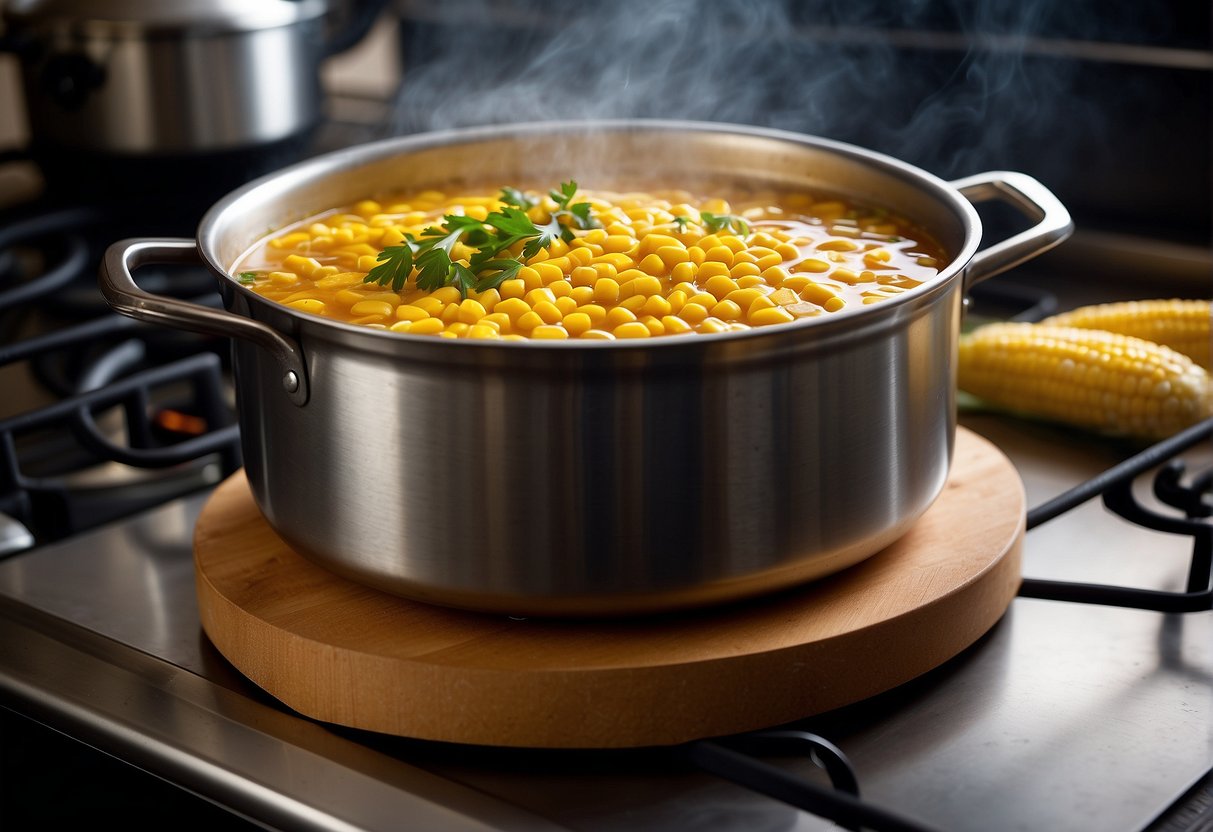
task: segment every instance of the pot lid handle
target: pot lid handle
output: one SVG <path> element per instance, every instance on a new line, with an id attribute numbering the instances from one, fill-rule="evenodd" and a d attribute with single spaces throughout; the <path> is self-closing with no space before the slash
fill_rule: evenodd
<path id="1" fill-rule="evenodd" d="M 127 239 L 112 244 L 107 250 L 101 264 L 99 284 L 106 301 L 118 312 L 143 321 L 177 327 L 204 334 L 241 338 L 262 347 L 274 355 L 282 369 L 282 387 L 294 405 L 302 406 L 307 403 L 309 392 L 308 379 L 302 353 L 296 341 L 264 323 L 223 310 L 214 309 L 170 297 L 149 293 L 137 286 L 131 273 L 135 268 L 148 264 L 203 263 L 196 244 L 192 239 Z"/>

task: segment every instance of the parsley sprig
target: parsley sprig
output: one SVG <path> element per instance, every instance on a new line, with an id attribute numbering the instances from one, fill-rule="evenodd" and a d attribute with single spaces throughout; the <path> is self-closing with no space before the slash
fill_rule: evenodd
<path id="1" fill-rule="evenodd" d="M 700 217 L 706 229 L 712 234 L 722 230 L 731 229 L 736 233 L 744 235 L 749 233 L 750 228 L 748 222 L 740 216 L 729 214 L 715 214 L 708 212 L 701 212 Z"/>
<path id="2" fill-rule="evenodd" d="M 592 215 L 590 203 L 570 204 L 577 191 L 577 183 L 571 180 L 548 192 L 556 205 L 548 222 L 536 225 L 525 212 L 539 203 L 516 188 L 503 188 L 499 198 L 505 207 L 489 214 L 484 221 L 464 216 L 446 215 L 441 225 L 426 228 L 419 239 L 407 234 L 403 245 L 385 247 L 378 256 L 379 264 L 370 270 L 364 282 L 390 286 L 397 291 L 401 291 L 415 269 L 418 289 L 430 291 L 449 285 L 455 286 L 465 299 L 470 291 L 487 291 L 516 276 L 524 262 L 557 239 L 569 242 L 575 238 L 574 231 L 602 227 Z M 466 265 L 451 258 L 451 252 L 459 241 L 475 250 Z M 520 259 L 509 253 L 509 248 L 524 241 Z"/>

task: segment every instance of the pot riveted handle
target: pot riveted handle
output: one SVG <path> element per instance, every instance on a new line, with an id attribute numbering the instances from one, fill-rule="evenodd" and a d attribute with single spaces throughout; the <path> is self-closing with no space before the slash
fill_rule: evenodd
<path id="1" fill-rule="evenodd" d="M 284 390 L 294 404 L 302 406 L 308 399 L 308 381 L 301 350 L 296 342 L 266 324 L 235 314 L 144 291 L 134 283 L 132 271 L 144 264 L 203 263 L 194 240 L 186 239 L 125 239 L 109 246 L 101 263 L 99 285 L 105 300 L 118 312 L 143 321 L 176 327 L 204 334 L 241 338 L 267 350 L 277 359 L 283 370 L 282 382 Z"/>
<path id="2" fill-rule="evenodd" d="M 1009 203 L 1037 222 L 1033 226 L 975 254 L 966 268 L 964 287 L 966 292 L 979 282 L 1012 268 L 1052 248 L 1070 236 L 1074 227 L 1068 210 L 1047 188 L 1034 178 L 1023 173 L 1006 171 L 991 171 L 977 174 L 953 181 L 951 185 L 972 203 L 998 199 Z"/>

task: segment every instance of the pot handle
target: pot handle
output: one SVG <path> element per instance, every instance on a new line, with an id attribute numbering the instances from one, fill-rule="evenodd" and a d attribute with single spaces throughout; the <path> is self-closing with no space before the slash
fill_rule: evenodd
<path id="1" fill-rule="evenodd" d="M 1068 210 L 1047 188 L 1034 178 L 1023 173 L 1006 171 L 991 171 L 952 181 L 951 185 L 970 201 L 974 203 L 997 199 L 1010 203 L 1036 222 L 1033 226 L 975 254 L 967 266 L 964 282 L 966 292 L 978 283 L 1020 264 L 1050 249 L 1066 239 L 1073 232 L 1074 226 Z"/>
<path id="2" fill-rule="evenodd" d="M 196 244 L 192 239 L 125 239 L 109 246 L 102 260 L 99 278 L 100 289 L 107 302 L 118 312 L 143 321 L 172 326 L 203 334 L 241 338 L 265 349 L 277 359 L 283 370 L 282 385 L 291 402 L 302 407 L 308 400 L 308 381 L 301 350 L 295 341 L 262 322 L 231 313 L 144 291 L 133 282 L 132 271 L 144 264 L 203 263 Z"/>

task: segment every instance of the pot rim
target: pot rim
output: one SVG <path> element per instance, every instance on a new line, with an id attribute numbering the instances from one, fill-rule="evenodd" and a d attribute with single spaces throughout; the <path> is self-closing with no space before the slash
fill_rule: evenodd
<path id="1" fill-rule="evenodd" d="M 233 191 L 212 205 L 201 219 L 197 232 L 198 251 L 211 270 L 251 303 L 284 314 L 312 333 L 330 331 L 344 342 L 353 337 L 382 350 L 389 343 L 408 345 L 443 343 L 443 349 L 602 350 L 656 349 L 688 345 L 688 340 L 705 347 L 714 343 L 787 336 L 808 329 L 826 332 L 857 327 L 907 313 L 907 307 L 917 307 L 950 290 L 954 282 L 962 279 L 965 269 L 978 248 L 982 234 L 982 223 L 972 203 L 944 179 L 894 157 L 844 142 L 785 130 L 714 122 L 655 119 L 604 119 L 543 121 L 457 128 L 378 140 L 322 154 L 263 176 Z M 876 304 L 850 307 L 827 315 L 734 332 L 655 336 L 641 339 L 603 340 L 550 340 L 488 341 L 473 339 L 439 339 L 429 336 L 379 330 L 309 314 L 269 300 L 241 284 L 215 256 L 217 227 L 223 215 L 238 208 L 242 202 L 264 197 L 267 192 L 284 192 L 311 180 L 339 175 L 342 171 L 413 152 L 488 139 L 506 139 L 557 134 L 663 132 L 715 133 L 771 140 L 820 149 L 872 166 L 923 188 L 955 211 L 964 242 L 949 264 L 927 283 Z"/>

